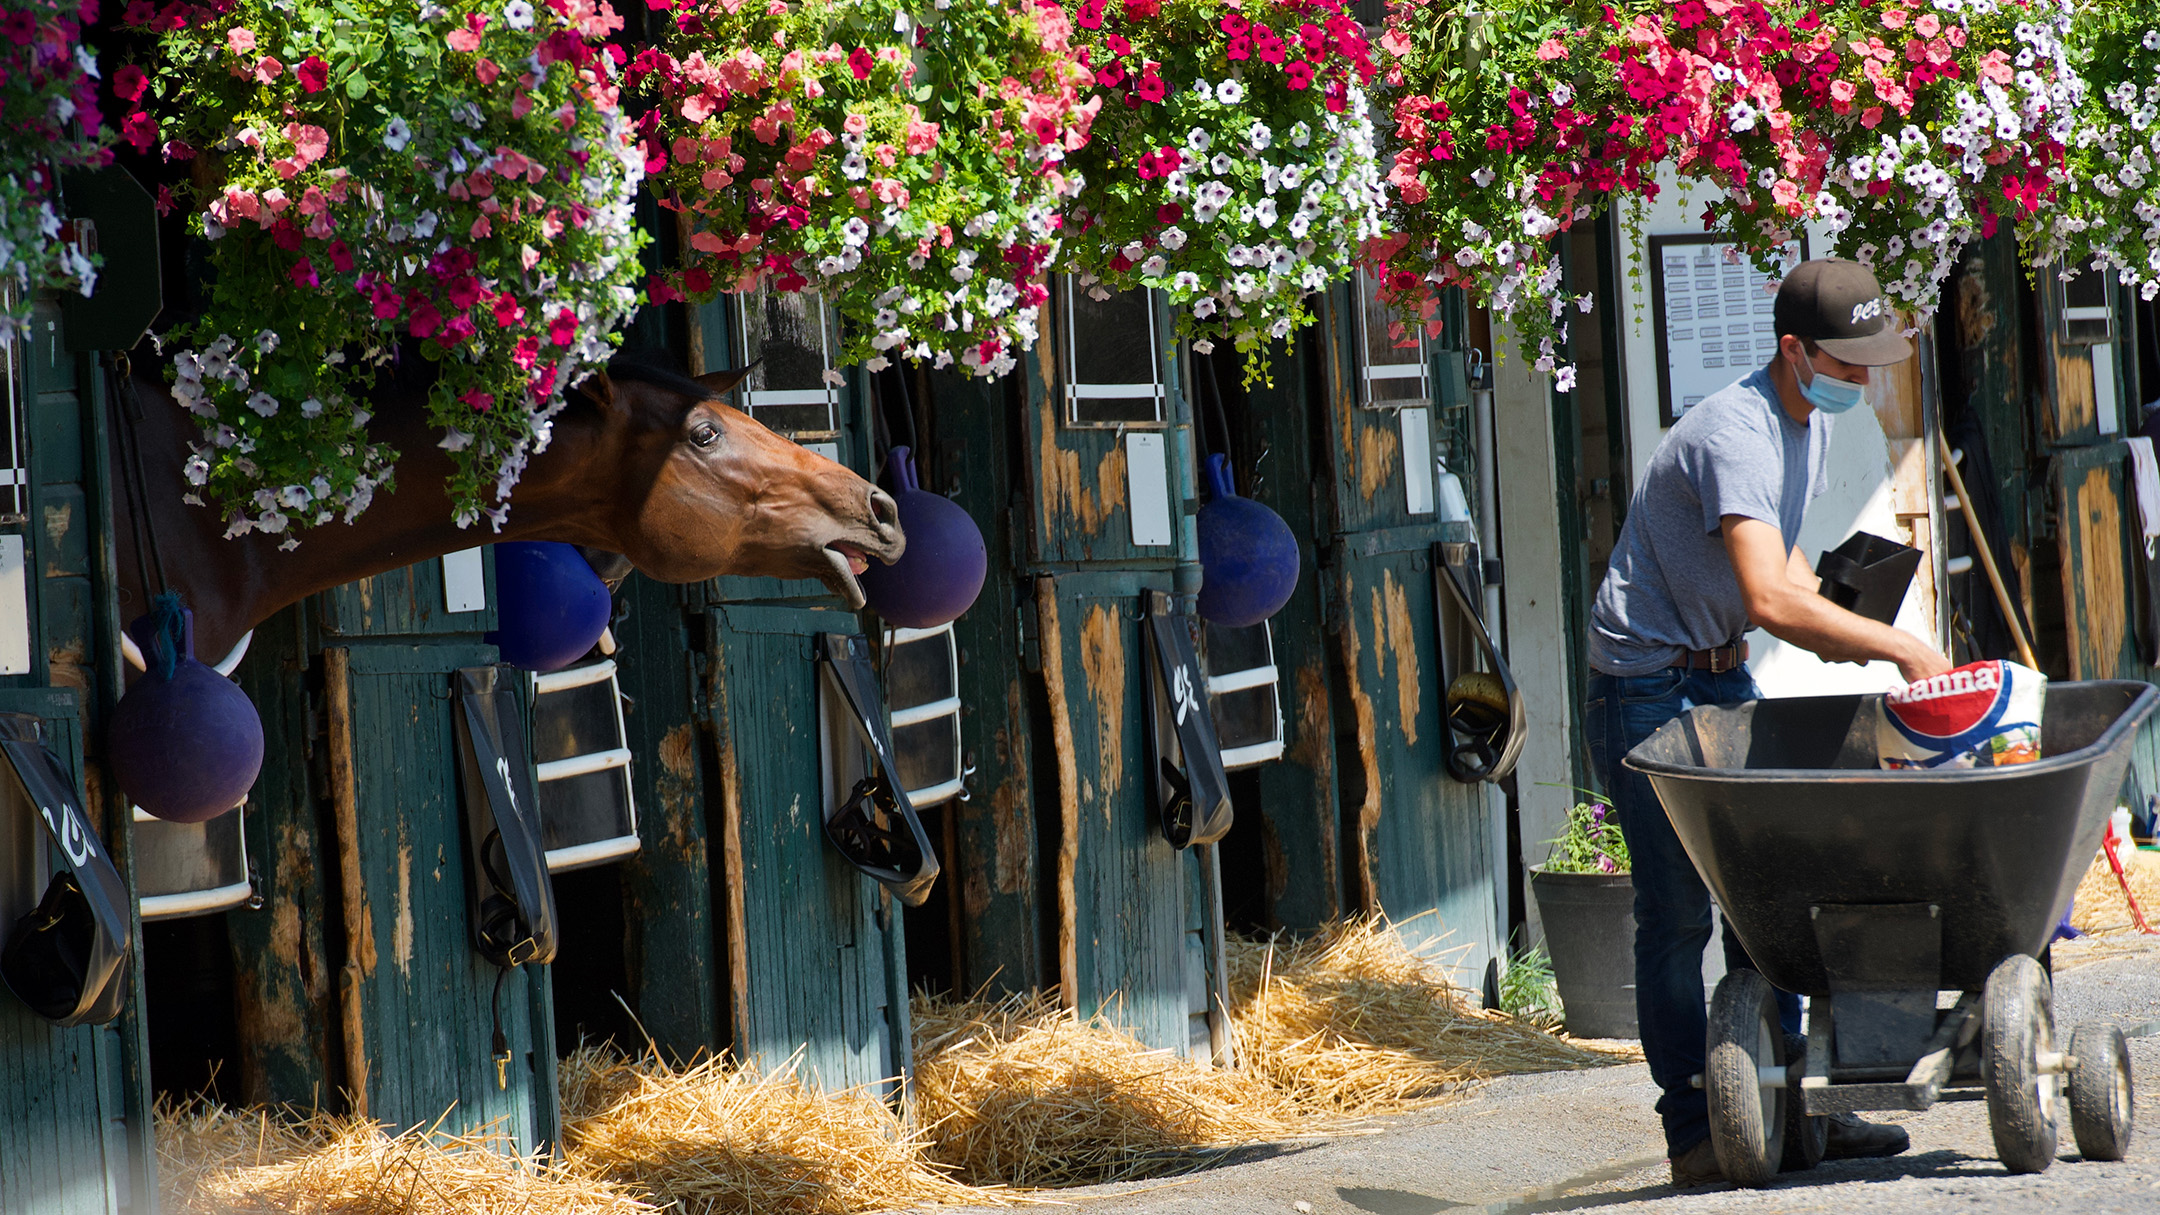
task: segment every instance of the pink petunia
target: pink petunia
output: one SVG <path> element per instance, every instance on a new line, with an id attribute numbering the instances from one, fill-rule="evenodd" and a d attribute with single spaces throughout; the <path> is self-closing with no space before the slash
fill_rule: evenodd
<path id="1" fill-rule="evenodd" d="M 577 328 L 577 320 L 573 311 L 565 307 L 549 323 L 549 338 L 554 345 L 564 347 L 570 346 L 575 339 Z"/>
<path id="2" fill-rule="evenodd" d="M 320 285 L 319 278 L 315 269 L 308 258 L 302 257 L 294 264 L 289 272 L 292 282 L 297 286 L 305 288 L 314 288 Z"/>
<path id="3" fill-rule="evenodd" d="M 848 57 L 847 61 L 854 78 L 858 80 L 866 80 L 870 75 L 874 66 L 874 59 L 866 48 L 858 46 Z"/>
<path id="4" fill-rule="evenodd" d="M 281 132 L 293 145 L 297 156 L 305 163 L 311 164 L 326 155 L 329 149 L 329 136 L 327 131 L 321 127 L 308 124 L 288 123 Z"/>
<path id="5" fill-rule="evenodd" d="M 334 268 L 341 273 L 351 272 L 354 267 L 354 260 L 349 246 L 341 239 L 332 243 L 327 250 L 327 254 Z"/>
<path id="6" fill-rule="evenodd" d="M 273 56 L 263 56 L 253 68 L 253 77 L 257 83 L 267 84 L 276 79 L 284 71 L 284 64 Z"/>
<path id="7" fill-rule="evenodd" d="M 231 52 L 236 56 L 252 50 L 257 46 L 256 35 L 244 26 L 237 26 L 228 31 L 226 42 Z"/>
<path id="8" fill-rule="evenodd" d="M 125 101 L 134 102 L 139 100 L 147 90 L 148 80 L 146 73 L 137 66 L 130 64 L 117 69 L 114 75 L 112 85 L 115 95 Z"/>
<path id="9" fill-rule="evenodd" d="M 320 91 L 327 86 L 328 64 L 318 56 L 311 54 L 294 68 L 295 77 L 305 92 L 310 94 Z"/>
<path id="10" fill-rule="evenodd" d="M 485 413 L 491 408 L 495 401 L 494 395 L 475 388 L 460 395 L 458 399 L 476 412 Z"/>
<path id="11" fill-rule="evenodd" d="M 441 314 L 432 303 L 423 302 L 413 310 L 408 329 L 414 337 L 425 339 L 435 334 L 440 327 L 442 321 Z"/>

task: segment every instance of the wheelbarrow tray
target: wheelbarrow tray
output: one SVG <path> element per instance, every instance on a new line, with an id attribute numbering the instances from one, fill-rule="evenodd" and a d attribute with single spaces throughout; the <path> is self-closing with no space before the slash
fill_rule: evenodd
<path id="1" fill-rule="evenodd" d="M 2042 760 L 1999 768 L 1883 770 L 1878 765 L 1875 737 L 1879 694 L 1761 700 L 1689 709 L 1630 752 L 1624 762 L 1647 775 L 1689 856 L 1761 973 L 1781 989 L 1816 996 L 1832 993 L 1813 917 L 1820 906 L 1932 905 L 1942 924 L 1938 990 L 1977 991 L 2006 955 L 2038 955 L 2050 940 L 2100 842 L 2121 787 L 2138 727 L 2160 699 L 2153 686 L 2132 680 L 2049 684 L 2042 724 Z M 1913 974 L 1913 986 L 1928 986 L 1929 976 Z"/>

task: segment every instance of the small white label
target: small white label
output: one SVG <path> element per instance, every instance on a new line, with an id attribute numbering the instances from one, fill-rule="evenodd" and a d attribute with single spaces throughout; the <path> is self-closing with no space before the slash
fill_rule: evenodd
<path id="1" fill-rule="evenodd" d="M 1128 433 L 1125 438 L 1127 470 L 1127 496 L 1133 544 L 1137 547 L 1170 546 L 1173 540 L 1164 437 L 1161 433 Z"/>
<path id="2" fill-rule="evenodd" d="M 2114 435 L 2123 430 L 2116 385 L 2114 351 L 2113 343 L 2100 343 L 2089 347 L 2094 385 L 2094 396 L 2097 432 L 2101 435 Z"/>
<path id="3" fill-rule="evenodd" d="M 28 674 L 31 669 L 31 642 L 27 598 L 24 538 L 18 534 L 0 536 L 0 675 Z"/>
<path id="4" fill-rule="evenodd" d="M 836 463 L 840 461 L 840 448 L 837 442 L 827 441 L 802 443 L 803 447 Z"/>
<path id="5" fill-rule="evenodd" d="M 476 547 L 445 554 L 441 559 L 446 613 L 457 613 L 484 610 L 486 606 L 484 566 L 482 548 Z"/>
<path id="6" fill-rule="evenodd" d="M 1434 510 L 1434 458 L 1432 453 L 1428 409 L 1419 407 L 1400 409 L 1399 419 L 1404 467 L 1406 508 L 1408 513 L 1414 515 L 1432 514 Z"/>

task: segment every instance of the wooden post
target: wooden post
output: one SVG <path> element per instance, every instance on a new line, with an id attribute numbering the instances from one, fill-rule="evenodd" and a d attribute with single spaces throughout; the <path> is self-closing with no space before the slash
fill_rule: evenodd
<path id="1" fill-rule="evenodd" d="M 339 869 L 348 954 L 341 973 L 340 998 L 350 1111 L 361 1118 L 369 1115 L 367 1047 L 365 1042 L 362 985 L 374 969 L 376 952 L 361 866 L 350 693 L 349 650 L 338 646 L 324 651 L 326 680 L 325 705 L 330 763 L 330 783 L 339 853 Z"/>

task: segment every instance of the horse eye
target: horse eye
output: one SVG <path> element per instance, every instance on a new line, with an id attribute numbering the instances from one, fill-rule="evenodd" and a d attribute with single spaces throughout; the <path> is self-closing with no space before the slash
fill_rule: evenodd
<path id="1" fill-rule="evenodd" d="M 720 428 L 709 422 L 702 422 L 695 427 L 689 436 L 692 443 L 702 448 L 711 446 L 720 436 Z"/>

